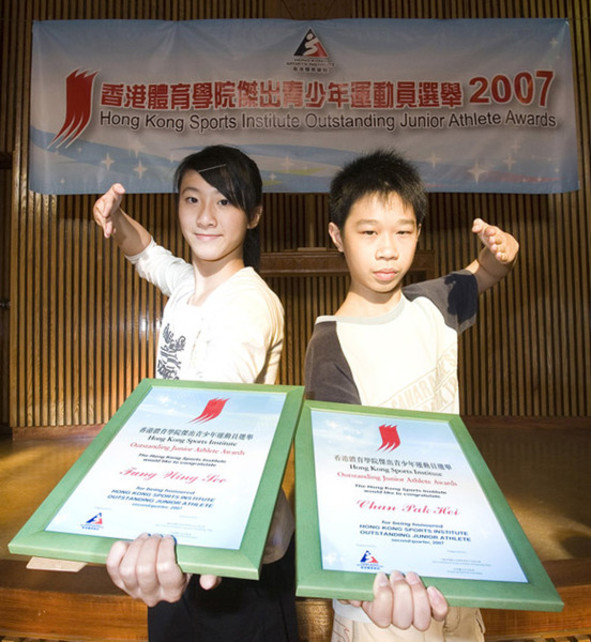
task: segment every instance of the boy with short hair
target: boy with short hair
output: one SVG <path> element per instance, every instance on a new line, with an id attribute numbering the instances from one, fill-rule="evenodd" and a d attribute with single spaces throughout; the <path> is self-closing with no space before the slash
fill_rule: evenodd
<path id="1" fill-rule="evenodd" d="M 356 159 L 343 168 L 331 182 L 329 232 L 336 248 L 345 255 L 351 279 L 347 296 L 335 314 L 318 318 L 306 353 L 305 380 L 307 398 L 315 400 L 458 414 L 457 345 L 458 334 L 474 323 L 477 309 L 477 297 L 509 273 L 515 262 L 519 246 L 513 236 L 479 219 L 474 220 L 472 231 L 478 235 L 484 246 L 478 257 L 464 269 L 440 278 L 404 287 L 402 281 L 412 264 L 427 206 L 427 198 L 422 180 L 413 166 L 395 151 L 380 150 Z M 448 609 L 445 599 L 433 586 L 426 590 L 417 575 L 409 572 L 406 577 L 395 571 L 388 580 L 382 573 L 376 577 L 373 602 L 343 604 L 336 601 L 332 642 L 395 640 L 483 640 L 483 626 L 478 609 Z"/>

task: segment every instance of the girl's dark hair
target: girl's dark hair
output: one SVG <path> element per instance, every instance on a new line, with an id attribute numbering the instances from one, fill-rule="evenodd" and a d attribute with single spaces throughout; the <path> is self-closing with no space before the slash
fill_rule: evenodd
<path id="1" fill-rule="evenodd" d="M 330 220 L 342 230 L 353 205 L 363 197 L 373 194 L 386 198 L 392 194 L 397 194 L 405 205 L 413 209 L 418 225 L 422 224 L 427 211 L 428 201 L 423 182 L 416 168 L 398 153 L 392 150 L 379 150 L 361 156 L 348 163 L 336 174 L 331 183 L 329 198 L 329 208 Z"/>
<path id="2" fill-rule="evenodd" d="M 184 158 L 175 171 L 174 180 L 176 191 L 179 192 L 182 180 L 186 172 L 192 170 L 197 172 L 211 185 L 227 198 L 232 205 L 239 208 L 245 212 L 248 222 L 252 221 L 262 203 L 262 179 L 257 165 L 253 160 L 237 148 L 221 145 L 207 146 L 199 152 L 190 155 Z M 251 266 L 258 270 L 260 262 L 260 247 L 259 230 L 258 226 L 252 229 L 248 229 L 245 236 L 243 248 L 243 258 L 246 266 Z"/>

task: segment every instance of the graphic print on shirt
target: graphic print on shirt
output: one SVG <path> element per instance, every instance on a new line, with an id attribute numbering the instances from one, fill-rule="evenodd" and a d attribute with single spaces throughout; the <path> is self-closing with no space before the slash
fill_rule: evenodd
<path id="1" fill-rule="evenodd" d="M 439 356 L 435 369 L 425 374 L 397 392 L 385 405 L 394 408 L 411 409 L 419 411 L 448 412 L 456 412 L 457 388 L 457 360 L 455 346 L 450 346 L 443 352 Z"/>
<path id="2" fill-rule="evenodd" d="M 161 378 L 166 379 L 178 380 L 180 377 L 180 369 L 182 361 L 182 354 L 186 347 L 186 336 L 180 336 L 177 340 L 168 323 L 163 330 L 161 336 L 161 343 L 157 365 L 157 373 Z"/>

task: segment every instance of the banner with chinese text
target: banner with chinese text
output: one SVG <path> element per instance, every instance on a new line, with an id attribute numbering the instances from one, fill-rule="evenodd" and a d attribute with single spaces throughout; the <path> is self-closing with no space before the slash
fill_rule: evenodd
<path id="1" fill-rule="evenodd" d="M 400 20 L 376 19 L 301 21 L 256 19 L 184 21 L 116 20 L 41 21 L 34 23 L 30 131 L 30 188 L 43 194 L 102 193 L 116 180 L 132 193 L 171 192 L 175 166 L 184 156 L 212 143 L 239 146 L 259 164 L 267 192 L 325 192 L 336 170 L 358 153 L 393 145 L 416 164 L 431 192 L 557 193 L 578 190 L 577 149 L 569 24 L 563 19 Z"/>

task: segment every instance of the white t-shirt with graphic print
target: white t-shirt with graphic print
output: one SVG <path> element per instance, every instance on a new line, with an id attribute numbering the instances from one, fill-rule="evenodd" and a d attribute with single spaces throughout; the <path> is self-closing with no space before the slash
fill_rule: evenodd
<path id="1" fill-rule="evenodd" d="M 238 383 L 275 383 L 284 339 L 284 314 L 282 305 L 278 298 L 252 267 L 243 268 L 215 289 L 200 306 L 188 304 L 195 289 L 193 266 L 152 241 L 139 255 L 126 257 L 135 267 L 140 276 L 156 286 L 169 298 L 164 309 L 158 343 L 156 369 L 156 378 Z"/>

